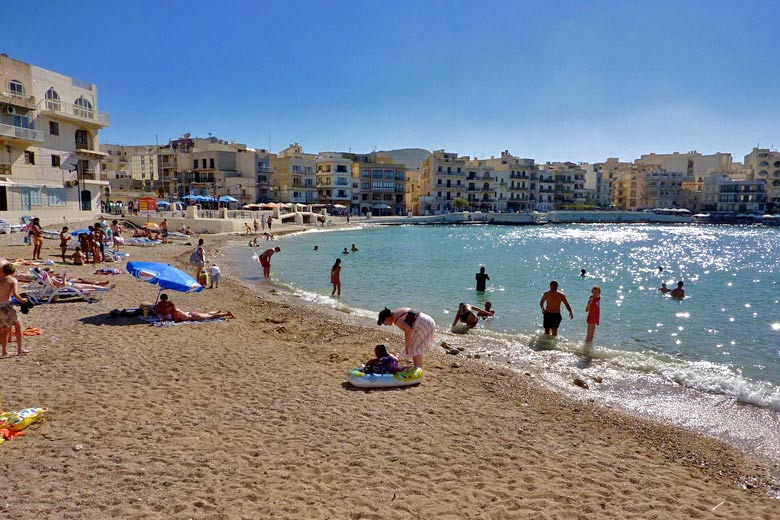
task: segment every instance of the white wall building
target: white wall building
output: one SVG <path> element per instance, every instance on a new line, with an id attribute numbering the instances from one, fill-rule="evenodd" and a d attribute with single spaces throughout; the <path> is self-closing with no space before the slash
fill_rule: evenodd
<path id="1" fill-rule="evenodd" d="M 0 213 L 3 217 L 15 221 L 22 215 L 37 215 L 45 222 L 61 222 L 63 217 L 76 218 L 101 212 L 100 203 L 108 183 L 99 166 L 99 161 L 106 155 L 99 151 L 98 131 L 110 125 L 109 115 L 98 110 L 97 87 L 51 71 L 0 55 Z"/>

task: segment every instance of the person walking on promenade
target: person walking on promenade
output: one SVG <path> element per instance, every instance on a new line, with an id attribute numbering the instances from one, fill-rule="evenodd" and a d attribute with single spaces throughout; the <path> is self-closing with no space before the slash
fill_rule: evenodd
<path id="1" fill-rule="evenodd" d="M 259 229 L 259 224 L 256 218 L 254 219 L 253 220 L 253 228 L 255 233 L 258 233 Z"/>
<path id="2" fill-rule="evenodd" d="M 600 324 L 600 307 L 601 291 L 600 287 L 597 285 L 591 289 L 591 294 L 586 305 L 585 310 L 587 313 L 587 332 L 585 342 L 587 344 L 592 344 L 596 326 Z"/>
<path id="3" fill-rule="evenodd" d="M 404 348 L 396 357 L 412 358 L 415 367 L 422 367 L 422 360 L 423 354 L 430 346 L 434 340 L 435 324 L 433 318 L 426 314 L 411 309 L 406 306 L 392 311 L 386 307 L 379 313 L 377 324 L 388 326 L 395 325 L 404 332 Z"/>
<path id="4" fill-rule="evenodd" d="M 41 259 L 41 252 L 44 241 L 43 235 L 43 231 L 40 225 L 40 219 L 36 216 L 32 221 L 30 228 L 30 233 L 32 239 L 33 249 L 33 260 Z"/>
<path id="5" fill-rule="evenodd" d="M 59 236 L 60 240 L 60 245 L 62 261 L 63 263 L 67 263 L 65 257 L 68 247 L 68 242 L 72 237 L 68 234 L 69 229 L 68 226 L 64 226 L 61 231 Z"/>
<path id="6" fill-rule="evenodd" d="M 476 282 L 476 292 L 484 292 L 486 289 L 486 281 L 490 279 L 488 274 L 485 272 L 485 268 L 483 265 L 475 276 Z"/>
<path id="7" fill-rule="evenodd" d="M 337 258 L 331 270 L 331 282 L 333 286 L 333 290 L 331 296 L 336 295 L 340 296 L 341 286 L 340 276 L 341 268 L 341 259 Z"/>
<path id="8" fill-rule="evenodd" d="M 267 219 L 267 224 L 269 232 L 271 231 L 272 225 L 272 218 L 270 214 Z"/>
<path id="9" fill-rule="evenodd" d="M 15 268 L 13 264 L 7 263 L 3 265 L 0 280 L 0 337 L 1 357 L 7 356 L 7 345 L 10 333 L 16 326 L 17 330 L 17 354 L 22 355 L 30 352 L 22 348 L 22 334 L 19 333 L 18 318 L 15 310 L 12 305 L 11 300 L 12 295 L 20 304 L 26 304 L 28 299 L 21 297 L 18 293 L 18 284 L 17 280 L 14 276 L 15 272 Z"/>
<path id="10" fill-rule="evenodd" d="M 265 278 L 270 278 L 271 256 L 276 253 L 281 251 L 281 248 L 277 246 L 278 247 L 270 248 L 263 252 L 258 258 L 263 268 L 263 273 Z"/>
<path id="11" fill-rule="evenodd" d="M 571 307 L 564 294 L 558 291 L 558 282 L 554 280 L 550 282 L 550 290 L 544 293 L 540 301 L 540 305 L 543 316 L 543 326 L 545 330 L 545 335 L 551 335 L 556 338 L 558 328 L 562 319 L 560 311 L 561 302 L 563 303 L 569 312 L 570 319 L 573 319 L 573 313 Z"/>

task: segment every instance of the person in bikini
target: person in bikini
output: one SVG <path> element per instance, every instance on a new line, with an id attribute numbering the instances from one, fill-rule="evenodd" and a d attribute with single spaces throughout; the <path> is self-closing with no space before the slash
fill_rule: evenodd
<path id="1" fill-rule="evenodd" d="M 228 311 L 216 311 L 206 312 L 192 311 L 188 312 L 178 309 L 173 302 L 169 300 L 167 294 L 162 293 L 155 307 L 155 313 L 158 319 L 162 321 L 172 321 L 176 322 L 191 321 L 201 321 L 220 318 L 234 318 L 234 315 Z"/>
<path id="2" fill-rule="evenodd" d="M 41 259 L 41 253 L 42 247 L 44 243 L 43 231 L 40 225 L 40 219 L 35 216 L 30 227 L 30 232 L 32 236 L 33 250 L 33 260 Z"/>
<path id="3" fill-rule="evenodd" d="M 560 311 L 561 302 L 564 304 L 569 313 L 570 319 L 573 319 L 573 313 L 571 307 L 564 294 L 558 291 L 558 282 L 554 280 L 550 282 L 550 290 L 544 293 L 540 301 L 540 305 L 544 319 L 543 320 L 543 326 L 545 330 L 545 335 L 551 335 L 556 338 L 558 328 L 562 319 Z"/>
<path id="4" fill-rule="evenodd" d="M 64 226 L 61 231 L 59 235 L 60 241 L 61 257 L 63 263 L 67 263 L 65 257 L 68 247 L 68 241 L 71 240 L 71 236 L 68 234 L 69 228 L 66 226 Z"/>
<path id="5" fill-rule="evenodd" d="M 11 263 L 6 263 L 2 268 L 2 277 L 0 277 L 0 344 L 2 352 L 0 356 L 4 357 L 7 356 L 7 347 L 9 336 L 12 330 L 17 329 L 17 355 L 28 354 L 28 350 L 23 349 L 17 314 L 11 303 L 11 297 L 15 298 L 18 302 L 23 304 L 27 303 L 27 299 L 22 297 L 18 293 L 18 280 L 14 277 L 15 271 L 15 267 Z"/>
<path id="6" fill-rule="evenodd" d="M 493 312 L 489 310 L 480 308 L 471 304 L 461 303 L 460 302 L 459 307 L 452 325 L 454 327 L 458 322 L 462 322 L 469 328 L 474 328 L 477 324 L 480 316 L 488 317 L 493 315 Z"/>

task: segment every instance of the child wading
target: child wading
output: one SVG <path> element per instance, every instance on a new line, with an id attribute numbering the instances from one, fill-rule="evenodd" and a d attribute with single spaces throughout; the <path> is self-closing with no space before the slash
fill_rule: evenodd
<path id="1" fill-rule="evenodd" d="M 600 294 L 601 290 L 599 286 L 594 286 L 591 291 L 591 294 L 584 310 L 587 312 L 587 333 L 585 341 L 586 344 L 592 344 L 596 327 L 600 322 Z"/>

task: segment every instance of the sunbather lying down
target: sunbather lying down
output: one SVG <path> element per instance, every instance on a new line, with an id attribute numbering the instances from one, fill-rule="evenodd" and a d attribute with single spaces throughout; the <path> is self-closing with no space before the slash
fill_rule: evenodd
<path id="1" fill-rule="evenodd" d="M 167 294 L 163 293 L 160 296 L 155 308 L 157 318 L 164 321 L 168 321 L 172 320 L 176 322 L 189 321 L 202 321 L 220 318 L 234 318 L 234 315 L 228 311 L 215 311 L 207 312 L 191 311 L 189 312 L 178 309 L 168 298 Z"/>
<path id="2" fill-rule="evenodd" d="M 112 289 L 117 285 L 105 280 L 95 281 L 86 280 L 82 278 L 73 278 L 65 279 L 61 276 L 56 275 L 50 270 L 46 268 L 38 272 L 44 277 L 48 277 L 54 287 L 60 288 L 70 286 L 83 291 Z"/>

